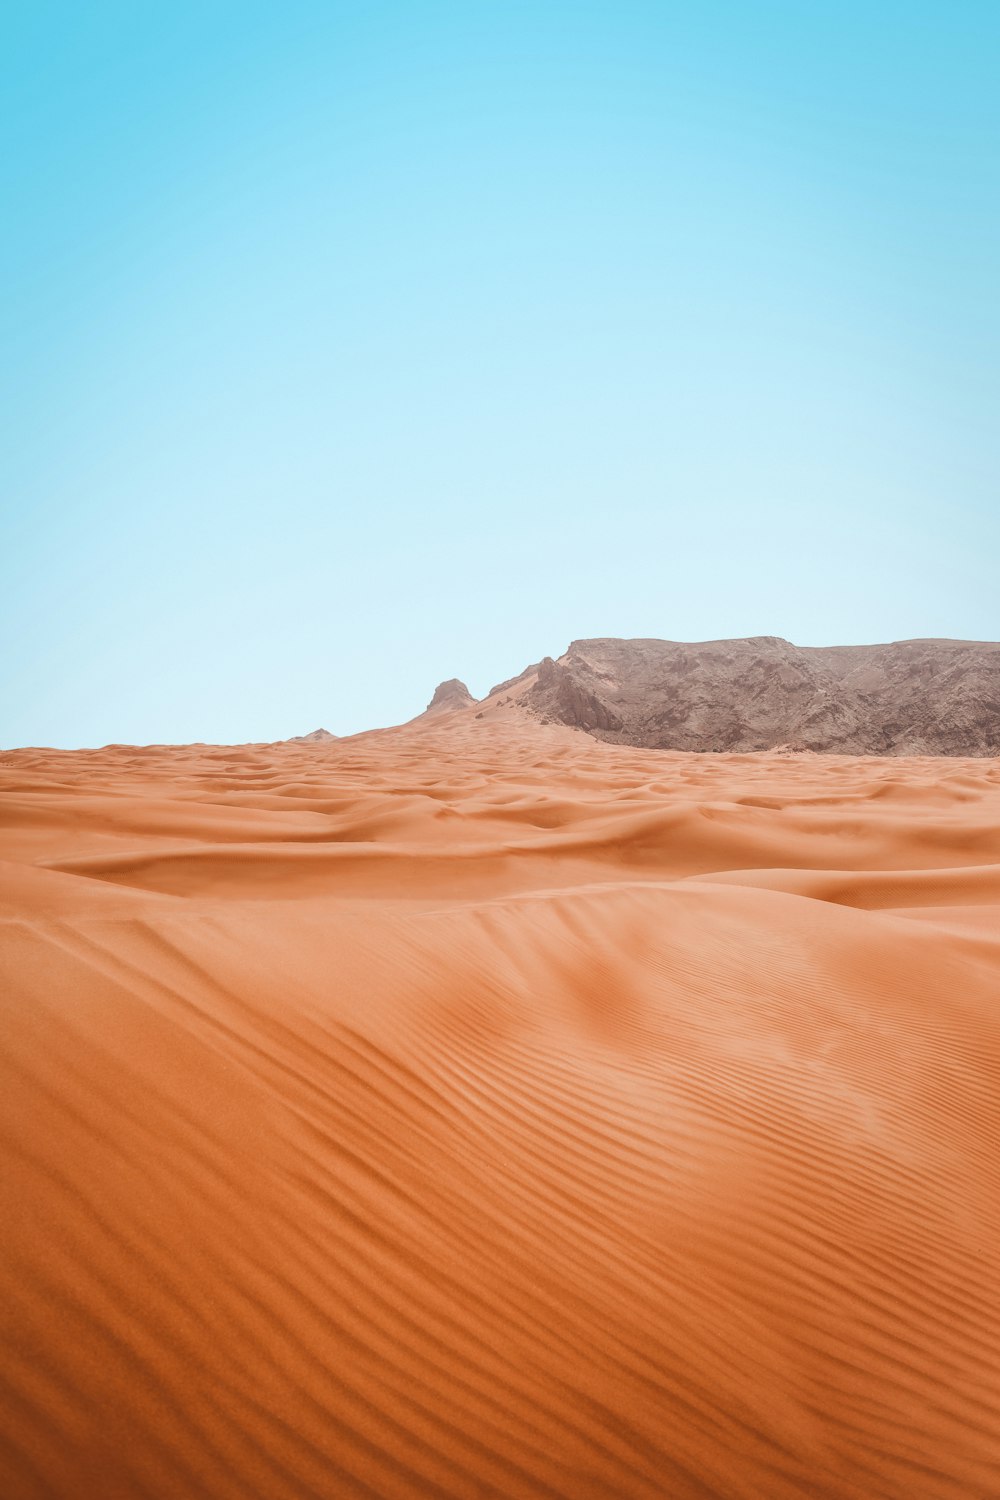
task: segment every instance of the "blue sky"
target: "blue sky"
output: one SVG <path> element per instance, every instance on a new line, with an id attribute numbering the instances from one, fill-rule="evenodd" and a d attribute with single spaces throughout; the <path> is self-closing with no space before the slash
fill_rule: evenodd
<path id="1" fill-rule="evenodd" d="M 344 734 L 419 713 L 439 679 L 458 674 L 478 693 L 573 638 L 599 634 L 693 639 L 776 633 L 803 644 L 1000 635 L 1000 7 L 993 3 L 559 3 L 239 3 L 12 3 L 0 16 L 3 556 L 0 744 L 259 740 L 326 727 Z"/>

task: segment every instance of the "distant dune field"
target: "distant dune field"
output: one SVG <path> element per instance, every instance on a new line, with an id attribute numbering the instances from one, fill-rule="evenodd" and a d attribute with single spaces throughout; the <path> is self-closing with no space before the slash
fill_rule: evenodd
<path id="1" fill-rule="evenodd" d="M 448 710 L 398 730 L 312 744 L 9 752 L 0 758 L 2 914 L 0 1495 L 6 1500 L 330 1500 L 393 1497 L 684 1500 L 994 1500 L 1000 1493 L 1000 761 L 659 752 L 605 745 L 575 730 L 535 723 L 513 704 L 503 716 Z"/>

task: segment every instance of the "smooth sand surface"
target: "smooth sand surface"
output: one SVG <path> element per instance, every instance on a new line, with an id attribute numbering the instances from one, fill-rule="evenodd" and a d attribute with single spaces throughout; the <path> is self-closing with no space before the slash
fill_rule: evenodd
<path id="1" fill-rule="evenodd" d="M 606 747 L 577 732 L 534 725 L 511 711 L 502 722 L 464 712 L 332 744 L 12 752 L 0 757 L 0 913 L 3 957 L 0 1493 L 5 1500 L 284 1497 L 717 1497 L 995 1500 L 1000 1494 L 1000 762 L 659 753 Z"/>

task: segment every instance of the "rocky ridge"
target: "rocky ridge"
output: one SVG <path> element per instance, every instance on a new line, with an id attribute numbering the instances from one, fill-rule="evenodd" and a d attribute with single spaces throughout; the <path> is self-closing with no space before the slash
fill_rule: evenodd
<path id="1" fill-rule="evenodd" d="M 575 641 L 558 661 L 548 657 L 492 690 L 479 707 L 482 713 L 502 711 L 515 704 L 540 721 L 577 727 L 601 739 L 629 745 L 697 751 L 753 752 L 780 749 L 854 754 L 1000 756 L 1000 643 L 929 639 L 860 646 L 799 647 L 777 636 L 689 643 L 647 639 L 598 638 Z"/>

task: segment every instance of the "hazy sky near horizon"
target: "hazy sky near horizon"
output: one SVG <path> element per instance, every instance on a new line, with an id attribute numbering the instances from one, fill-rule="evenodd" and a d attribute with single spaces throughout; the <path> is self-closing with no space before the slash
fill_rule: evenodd
<path id="1" fill-rule="evenodd" d="M 1000 637 L 1000 5 L 986 3 L 765 3 L 761 0 L 337 3 L 54 3 L 14 0 L 0 17 L 3 388 L 0 745 L 273 739 L 325 726 L 341 734 L 412 717 L 442 677 L 463 676 L 476 694 L 578 636 L 611 635 L 697 639 L 777 633 L 807 646 L 929 636 Z"/>

